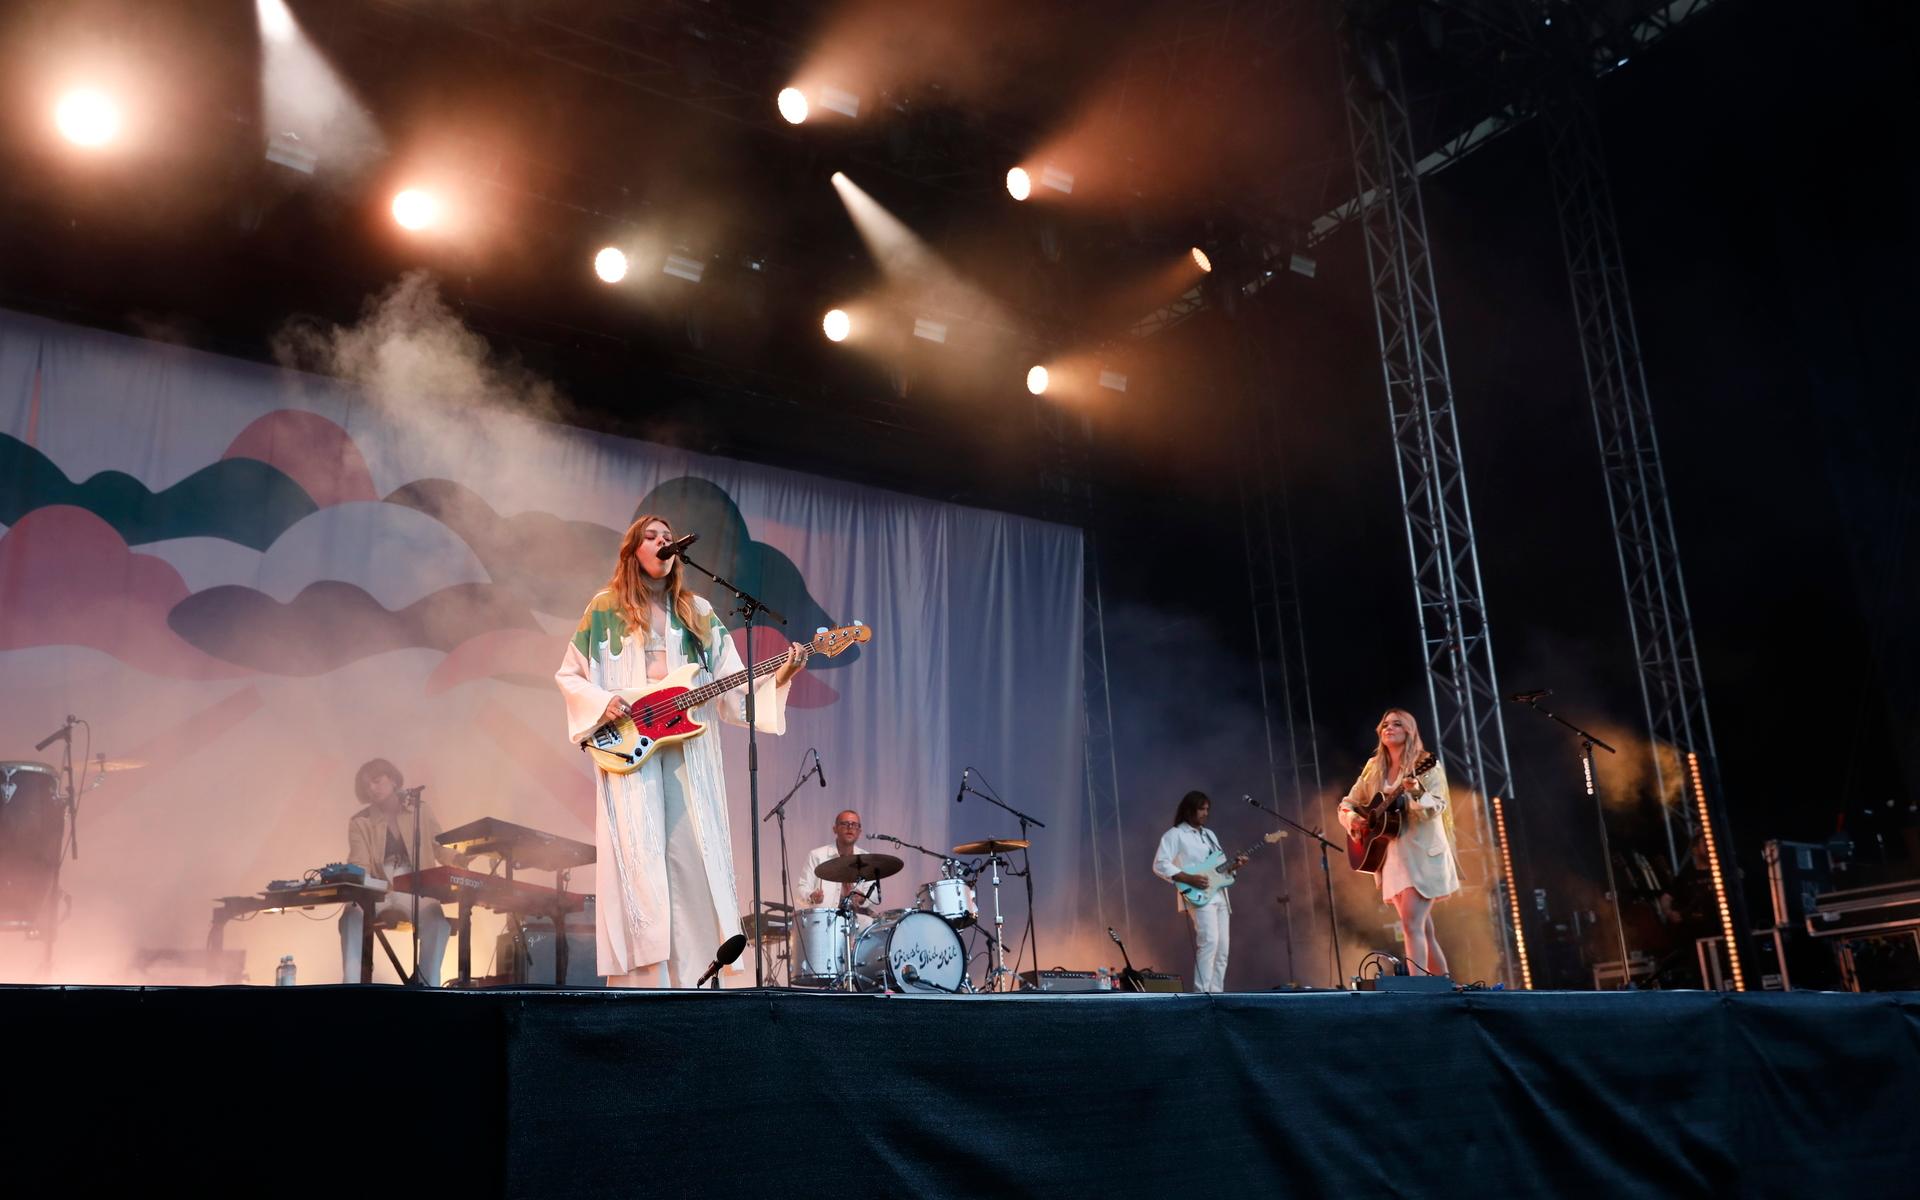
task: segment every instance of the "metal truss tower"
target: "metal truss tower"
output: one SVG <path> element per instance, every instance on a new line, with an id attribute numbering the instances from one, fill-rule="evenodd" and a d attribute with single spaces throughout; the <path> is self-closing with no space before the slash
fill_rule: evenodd
<path id="1" fill-rule="evenodd" d="M 1410 131 L 1398 54 L 1391 40 L 1364 42 L 1365 33 L 1344 21 L 1346 113 L 1377 331 L 1395 449 L 1434 734 L 1429 741 L 1443 756 L 1456 801 L 1470 801 L 1456 829 L 1464 884 L 1483 889 L 1506 980 L 1516 982 L 1508 891 L 1513 883 L 1499 872 L 1490 800 L 1498 796 L 1510 806 L 1514 796 L 1489 625 L 1466 485 L 1415 149 Z"/>
<path id="2" fill-rule="evenodd" d="M 1595 107 L 1591 73 L 1578 58 L 1556 76 L 1562 90 L 1541 106 L 1540 112 L 1587 388 L 1593 413 L 1643 701 L 1652 741 L 1678 751 L 1674 773 L 1655 752 L 1653 763 L 1671 859 L 1677 870 L 1695 827 L 1684 788 L 1687 755 L 1697 754 L 1708 763 L 1706 778 L 1717 791 L 1716 758 L 1701 669 L 1690 616 Z M 1677 842 L 1673 826 L 1676 811 L 1687 837 Z M 1715 808 L 1721 833 L 1727 830 L 1723 812 Z"/>

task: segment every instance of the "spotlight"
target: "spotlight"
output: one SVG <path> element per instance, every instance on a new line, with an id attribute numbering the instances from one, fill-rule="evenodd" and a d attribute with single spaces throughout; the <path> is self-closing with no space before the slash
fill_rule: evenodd
<path id="1" fill-rule="evenodd" d="M 807 98 L 798 88 L 787 87 L 778 92 L 777 105 L 779 113 L 788 123 L 796 125 L 804 123 L 809 116 L 810 108 Z"/>
<path id="2" fill-rule="evenodd" d="M 1031 195 L 1032 181 L 1027 171 L 1019 166 L 1008 171 L 1006 178 L 1006 186 L 1009 193 L 1015 201 L 1024 201 Z"/>
<path id="3" fill-rule="evenodd" d="M 823 332 L 829 340 L 837 343 L 845 340 L 850 334 L 851 324 L 849 316 L 845 311 L 836 308 L 828 311 L 824 316 L 822 323 Z"/>
<path id="4" fill-rule="evenodd" d="M 121 127 L 121 113 L 114 101 L 103 93 L 90 89 L 77 89 L 64 94 L 56 104 L 54 116 L 58 131 L 72 143 L 85 147 L 100 146 L 114 139 Z"/>
<path id="5" fill-rule="evenodd" d="M 256 11 L 262 33 L 269 41 L 288 42 L 293 40 L 298 32 L 296 24 L 284 0 L 256 0 Z"/>
<path id="6" fill-rule="evenodd" d="M 1037 396 L 1045 393 L 1049 383 L 1049 372 L 1044 366 L 1034 365 L 1027 374 L 1026 384 L 1030 393 Z"/>
<path id="7" fill-rule="evenodd" d="M 624 252 L 617 248 L 609 246 L 602 249 L 596 254 L 594 261 L 594 269 L 599 278 L 609 284 L 617 283 L 624 279 L 628 271 L 628 259 Z"/>
<path id="8" fill-rule="evenodd" d="M 1043 168 L 1040 181 L 1042 185 L 1065 194 L 1071 194 L 1074 184 L 1074 175 L 1048 163 Z"/>
<path id="9" fill-rule="evenodd" d="M 1193 261 L 1203 273 L 1211 273 L 1213 268 L 1209 256 L 1200 248 L 1197 246 L 1190 248 L 1190 255 Z"/>
<path id="10" fill-rule="evenodd" d="M 417 189 L 408 188 L 396 194 L 392 202 L 391 210 L 395 221 L 405 229 L 416 231 L 429 227 L 437 221 L 440 210 L 439 200 L 430 193 Z"/>

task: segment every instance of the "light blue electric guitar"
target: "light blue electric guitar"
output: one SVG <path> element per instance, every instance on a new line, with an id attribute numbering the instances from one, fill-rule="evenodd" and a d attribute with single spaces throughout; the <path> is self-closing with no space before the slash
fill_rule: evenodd
<path id="1" fill-rule="evenodd" d="M 1226 868 L 1230 860 L 1223 850 L 1216 850 L 1197 867 L 1183 867 L 1182 873 L 1207 877 L 1210 881 L 1206 889 L 1176 882 L 1176 887 L 1189 903 L 1201 908 L 1209 904 L 1226 888 L 1237 880 L 1237 870 Z M 1286 836 L 1286 830 L 1276 830 L 1243 851 L 1242 856 L 1250 857 L 1265 846 L 1274 844 Z"/>

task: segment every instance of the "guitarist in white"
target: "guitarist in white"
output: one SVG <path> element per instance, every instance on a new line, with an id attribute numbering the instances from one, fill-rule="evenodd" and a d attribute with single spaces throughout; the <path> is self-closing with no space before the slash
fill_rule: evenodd
<path id="1" fill-rule="evenodd" d="M 662 746 L 629 774 L 596 769 L 597 953 L 599 969 L 613 986 L 691 986 L 721 943 L 741 931 L 720 739 L 716 733 Z M 674 536 L 666 519 L 648 514 L 633 523 L 623 537 L 618 564 L 608 586 L 591 599 L 555 676 L 566 703 L 568 735 L 576 745 L 628 710 L 618 691 L 643 688 L 687 664 L 697 664 L 699 683 L 744 670 L 732 640 L 709 603 L 685 587 L 683 563 L 658 556 Z M 762 734 L 784 733 L 786 692 L 804 662 L 800 646 L 793 646 L 786 661 L 756 685 L 756 725 Z M 687 715 L 698 721 L 722 720 L 744 725 L 744 693 L 736 688 L 701 704 Z"/>
<path id="2" fill-rule="evenodd" d="M 1172 827 L 1162 836 L 1152 865 L 1155 874 L 1173 884 L 1206 890 L 1215 882 L 1198 871 L 1209 858 L 1224 853 L 1216 836 L 1206 826 L 1210 812 L 1210 799 L 1203 791 L 1190 791 L 1180 800 Z M 1175 887 L 1176 905 L 1191 918 L 1195 939 L 1194 991 L 1223 992 L 1229 949 L 1230 900 L 1226 890 L 1220 890 L 1208 904 L 1195 905 Z M 1245 854 L 1232 859 L 1229 869 L 1236 869 L 1247 861 Z"/>
<path id="3" fill-rule="evenodd" d="M 1414 966 L 1435 975 L 1447 975 L 1447 962 L 1437 940 L 1431 913 L 1433 904 L 1459 890 L 1460 882 L 1454 848 L 1448 786 L 1443 764 L 1437 762 L 1421 775 L 1411 773 L 1426 752 L 1413 715 L 1396 708 L 1384 714 L 1377 726 L 1377 748 L 1337 811 L 1340 822 L 1350 835 L 1365 818 L 1355 811 L 1382 794 L 1390 801 L 1404 795 L 1407 819 L 1404 832 L 1388 844 L 1385 859 L 1376 875 L 1383 900 L 1394 907 L 1400 920 L 1405 956 Z"/>

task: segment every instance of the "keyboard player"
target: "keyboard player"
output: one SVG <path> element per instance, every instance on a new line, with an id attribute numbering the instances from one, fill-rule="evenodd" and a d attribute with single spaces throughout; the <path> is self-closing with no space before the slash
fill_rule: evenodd
<path id="1" fill-rule="evenodd" d="M 364 806 L 348 820 L 348 861 L 365 868 L 369 877 L 387 880 L 412 871 L 413 817 L 407 806 L 402 772 L 388 760 L 377 758 L 360 766 L 353 785 L 356 797 Z M 426 986 L 438 987 L 451 926 L 439 902 L 422 898 L 419 904 L 419 973 Z M 361 907 L 349 905 L 338 922 L 341 938 L 344 983 L 359 983 L 364 916 Z M 468 859 L 437 844 L 442 828 L 430 805 L 420 799 L 420 850 L 426 862 L 465 867 Z M 377 907 L 375 921 L 380 928 L 406 924 L 413 919 L 413 897 L 405 894 L 388 894 Z"/>

